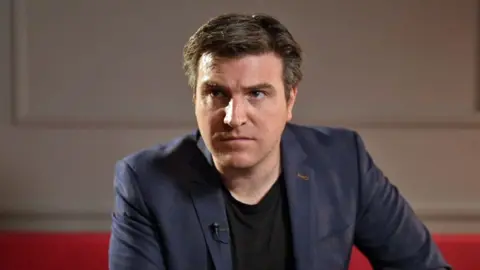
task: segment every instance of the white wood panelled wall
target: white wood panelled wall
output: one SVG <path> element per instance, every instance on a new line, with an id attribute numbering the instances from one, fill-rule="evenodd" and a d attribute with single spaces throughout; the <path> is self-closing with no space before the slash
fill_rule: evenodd
<path id="1" fill-rule="evenodd" d="M 206 19 L 224 12 L 265 12 L 276 16 L 288 26 L 306 50 L 305 79 L 301 86 L 294 121 L 298 123 L 345 126 L 359 130 L 376 161 L 409 200 L 422 219 L 434 232 L 480 232 L 480 136 L 479 45 L 478 2 L 474 0 L 312 1 L 263 0 L 229 1 L 215 0 L 201 1 L 31 0 L 4 0 L 0 5 L 0 229 L 66 230 L 109 230 L 112 201 L 113 164 L 117 159 L 141 148 L 166 141 L 195 127 L 190 91 L 181 70 L 182 48 L 187 39 Z"/>

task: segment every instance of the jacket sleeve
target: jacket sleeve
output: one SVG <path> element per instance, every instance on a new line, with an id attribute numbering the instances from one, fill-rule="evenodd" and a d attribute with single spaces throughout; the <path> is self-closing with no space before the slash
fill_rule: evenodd
<path id="1" fill-rule="evenodd" d="M 109 249 L 109 269 L 114 270 L 134 270 L 138 269 L 147 270 L 161 270 L 165 269 L 162 251 L 159 245 L 159 239 L 147 207 L 144 201 L 136 179 L 137 176 L 133 169 L 124 161 L 118 161 L 115 167 L 114 190 L 114 209 L 112 215 L 112 222 Z"/>
<path id="2" fill-rule="evenodd" d="M 433 269 L 452 269 L 446 262 L 428 230 L 416 215 L 408 203 L 398 190 L 383 174 L 377 167 L 368 153 L 360 136 L 355 133 L 358 159 L 358 166 L 360 175 L 358 201 L 358 212 L 355 233 L 355 246 L 368 258 L 374 269 L 422 270 Z"/>

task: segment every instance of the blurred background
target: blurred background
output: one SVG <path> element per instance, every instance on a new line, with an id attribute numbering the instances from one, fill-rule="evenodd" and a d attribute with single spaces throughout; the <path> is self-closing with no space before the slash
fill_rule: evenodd
<path id="1" fill-rule="evenodd" d="M 210 17 L 226 12 L 264 12 L 275 16 L 286 24 L 305 50 L 304 80 L 301 84 L 293 122 L 305 124 L 340 126 L 355 129 L 361 134 L 376 162 L 410 202 L 423 221 L 434 233 L 480 233 L 480 169 L 479 4 L 477 0 L 410 0 L 398 1 L 364 0 L 285 1 L 265 0 L 230 1 L 220 0 L 197 1 L 41 0 L 0 0 L 0 229 L 23 231 L 109 231 L 113 198 L 113 168 L 115 161 L 130 153 L 171 139 L 196 128 L 190 92 L 182 70 L 182 49 L 189 36 Z"/>

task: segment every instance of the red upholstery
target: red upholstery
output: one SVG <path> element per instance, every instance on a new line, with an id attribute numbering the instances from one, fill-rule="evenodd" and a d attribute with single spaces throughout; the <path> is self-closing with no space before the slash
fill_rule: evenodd
<path id="1" fill-rule="evenodd" d="M 67 234 L 61 233 L 0 233 L 0 269 L 5 270 L 24 270 L 28 269 L 37 270 L 79 270 L 83 269 L 94 270 L 108 270 L 108 253 L 109 234 L 105 233 L 71 233 Z"/>
<path id="2" fill-rule="evenodd" d="M 0 269 L 5 270 L 22 270 L 26 269 L 41 270 L 104 270 L 108 269 L 108 251 L 109 233 L 10 233 L 2 232 L 0 236 Z M 435 239 L 448 261 L 458 270 L 480 270 L 480 235 L 436 235 Z M 367 261 L 356 249 L 352 256 L 351 270 L 371 270 Z"/>

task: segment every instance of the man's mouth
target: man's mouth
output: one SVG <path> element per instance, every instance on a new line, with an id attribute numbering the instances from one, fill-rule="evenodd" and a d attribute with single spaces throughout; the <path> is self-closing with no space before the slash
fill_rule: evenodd
<path id="1" fill-rule="evenodd" d="M 246 137 L 224 137 L 219 140 L 221 141 L 240 141 L 253 140 L 252 138 Z"/>

